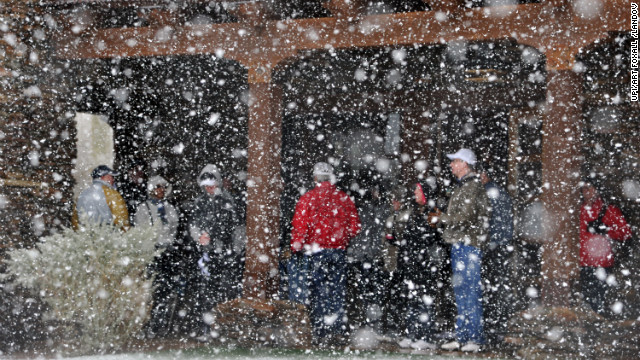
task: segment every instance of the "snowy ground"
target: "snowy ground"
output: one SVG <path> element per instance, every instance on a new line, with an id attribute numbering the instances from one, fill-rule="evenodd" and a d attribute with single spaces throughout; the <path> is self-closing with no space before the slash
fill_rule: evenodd
<path id="1" fill-rule="evenodd" d="M 290 359 L 315 359 L 356 360 L 362 359 L 373 360 L 402 359 L 448 360 L 463 359 L 487 359 L 487 353 L 482 356 L 469 356 L 459 357 L 455 355 L 436 355 L 423 353 L 421 354 L 396 353 L 392 354 L 388 353 L 380 353 L 352 351 L 347 353 L 342 353 L 326 351 L 305 351 L 263 350 L 259 351 L 237 350 L 222 350 L 214 348 L 206 348 L 203 349 L 162 351 L 151 353 L 147 353 L 85 356 L 70 358 L 76 360 L 144 360 L 148 359 L 159 360 L 166 360 L 175 359 L 179 360 L 220 359 L 246 359 L 267 360 Z"/>

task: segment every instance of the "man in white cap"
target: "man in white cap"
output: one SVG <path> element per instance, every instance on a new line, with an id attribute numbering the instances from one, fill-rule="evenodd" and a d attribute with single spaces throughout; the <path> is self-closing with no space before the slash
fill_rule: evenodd
<path id="1" fill-rule="evenodd" d="M 441 348 L 448 350 L 479 351 L 485 342 L 482 323 L 482 283 L 481 273 L 482 251 L 488 242 L 488 233 L 490 213 L 490 203 L 480 178 L 475 174 L 473 166 L 477 163 L 474 151 L 463 148 L 453 154 L 447 154 L 453 175 L 458 179 L 458 186 L 453 192 L 450 198 L 446 214 L 438 211 L 431 214 L 429 220 L 433 224 L 440 223 L 445 226 L 443 234 L 444 241 L 452 245 L 451 254 L 451 259 L 453 274 L 453 285 L 458 315 L 456 321 L 456 341 L 444 344 Z"/>
<path id="2" fill-rule="evenodd" d="M 297 203 L 292 223 L 291 250 L 294 255 L 302 252 L 306 264 L 308 264 L 310 313 L 315 343 L 319 345 L 339 345 L 347 327 L 344 323 L 347 267 L 346 250 L 350 240 L 359 233 L 361 225 L 355 205 L 347 194 L 337 189 L 331 181 L 333 177 L 333 169 L 328 163 L 320 162 L 314 166 L 313 173 L 316 187 L 303 195 Z"/>
<path id="3" fill-rule="evenodd" d="M 231 197 L 226 195 L 222 188 L 222 177 L 217 167 L 212 164 L 207 164 L 201 171 L 197 180 L 202 190 L 202 194 L 194 200 L 188 212 L 189 220 L 189 233 L 201 255 L 198 264 L 201 271 L 199 296 L 196 311 L 202 321 L 204 333 L 199 339 L 208 341 L 209 327 L 205 320 L 205 315 L 218 304 L 241 296 L 242 255 L 234 249 L 233 237 L 235 229 L 239 222 L 239 216 L 236 205 Z"/>
<path id="4" fill-rule="evenodd" d="M 81 192 L 77 200 L 75 209 L 72 220 L 73 227 L 77 229 L 79 224 L 79 220 L 86 220 L 102 224 L 111 224 L 119 227 L 125 230 L 130 227 L 129 216 L 126 204 L 121 195 L 115 187 L 115 177 L 121 175 L 106 165 L 100 165 L 93 169 L 91 176 L 93 180 L 92 184 Z"/>

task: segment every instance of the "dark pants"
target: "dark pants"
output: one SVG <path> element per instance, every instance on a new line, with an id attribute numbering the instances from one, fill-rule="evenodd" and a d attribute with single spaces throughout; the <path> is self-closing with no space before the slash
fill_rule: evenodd
<path id="1" fill-rule="evenodd" d="M 383 309 L 385 302 L 385 287 L 388 275 L 384 272 L 384 262 L 380 259 L 355 262 L 350 264 L 349 269 L 349 302 L 352 308 L 349 318 L 361 321 L 362 325 L 366 325 L 370 326 L 376 330 L 381 332 Z"/>
<path id="2" fill-rule="evenodd" d="M 609 275 L 609 271 L 607 268 L 589 267 L 581 267 L 580 277 L 582 292 L 584 299 L 591 307 L 594 311 L 603 316 L 608 317 L 612 315 L 610 308 L 611 293 L 610 286 L 606 283 L 606 279 Z M 599 271 L 602 279 L 602 280 L 596 275 Z"/>
<path id="3" fill-rule="evenodd" d="M 344 250 L 334 249 L 326 249 L 315 254 L 307 255 L 310 281 L 309 287 L 310 305 L 310 316 L 315 340 L 320 341 L 328 337 L 338 335 L 344 335 L 346 328 L 344 319 L 345 315 L 346 280 L 347 270 L 346 255 Z"/>
<path id="4" fill-rule="evenodd" d="M 243 265 L 242 256 L 237 254 L 231 255 L 212 255 L 206 265 L 206 272 L 201 271 L 198 281 L 198 298 L 196 311 L 202 323 L 206 323 L 204 315 L 212 310 L 215 306 L 219 304 L 241 296 L 242 294 L 242 273 Z"/>
<path id="5" fill-rule="evenodd" d="M 497 340 L 498 337 L 505 334 L 507 330 L 507 323 L 512 313 L 513 309 L 514 296 L 512 290 L 511 273 L 512 251 L 509 251 L 507 245 L 501 245 L 493 248 L 489 247 L 483 254 L 483 281 L 484 287 L 483 296 L 484 304 L 483 311 L 485 335 L 489 341 Z"/>
<path id="6" fill-rule="evenodd" d="M 413 340 L 423 340 L 428 342 L 432 342 L 435 331 L 434 309 L 435 305 L 434 291 L 428 286 L 424 284 L 406 283 L 407 288 L 406 293 L 406 307 L 405 320 L 406 332 L 409 338 Z"/>
<path id="7" fill-rule="evenodd" d="M 186 282 L 185 276 L 175 269 L 176 255 L 171 250 L 167 250 L 154 258 L 154 262 L 150 267 L 150 273 L 155 275 L 153 283 L 153 304 L 148 325 L 148 329 L 151 334 L 162 336 L 168 335 L 174 328 L 178 307 L 183 300 L 185 294 Z"/>

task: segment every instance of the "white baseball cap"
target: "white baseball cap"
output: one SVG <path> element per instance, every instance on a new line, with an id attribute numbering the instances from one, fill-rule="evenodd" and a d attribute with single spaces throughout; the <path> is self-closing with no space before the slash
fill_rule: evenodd
<path id="1" fill-rule="evenodd" d="M 475 165 L 476 161 L 476 157 L 473 151 L 469 149 L 463 148 L 462 148 L 455 153 L 446 155 L 449 159 L 453 160 L 458 159 L 464 161 L 470 165 Z"/>
<path id="2" fill-rule="evenodd" d="M 314 165 L 313 171 L 313 175 L 333 175 L 333 167 L 327 163 L 323 162 L 319 162 Z"/>

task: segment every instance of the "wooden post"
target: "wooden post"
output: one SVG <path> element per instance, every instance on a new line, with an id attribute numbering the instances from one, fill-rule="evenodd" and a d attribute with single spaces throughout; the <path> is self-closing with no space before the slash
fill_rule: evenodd
<path id="1" fill-rule="evenodd" d="M 580 198 L 578 186 L 582 161 L 580 150 L 580 138 L 582 115 L 581 100 L 582 78 L 571 70 L 562 70 L 549 70 L 548 74 L 546 111 L 543 129 L 542 172 L 544 189 L 542 198 L 546 211 L 545 221 L 548 243 L 544 244 L 542 259 L 542 287 L 541 292 L 543 304 L 547 306 L 570 306 L 571 288 L 578 276 L 579 238 L 579 216 Z"/>
<path id="2" fill-rule="evenodd" d="M 271 68 L 263 66 L 254 66 L 249 68 L 249 88 L 248 153 L 247 212 L 247 235 L 246 258 L 243 288 L 243 298 L 269 300 L 277 291 L 279 275 L 278 271 L 279 219 L 279 204 L 281 189 L 281 130 L 282 126 L 281 91 L 270 79 Z"/>

